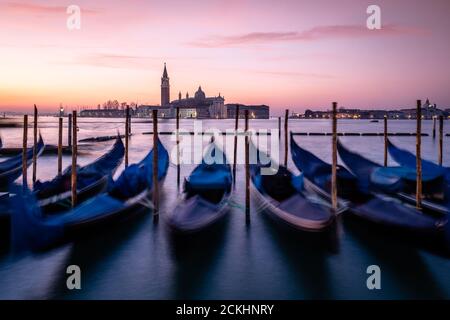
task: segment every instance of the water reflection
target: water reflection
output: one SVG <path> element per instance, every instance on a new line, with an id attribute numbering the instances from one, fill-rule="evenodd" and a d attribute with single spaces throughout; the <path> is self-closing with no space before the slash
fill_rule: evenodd
<path id="1" fill-rule="evenodd" d="M 214 268 L 218 261 L 223 260 L 219 256 L 223 254 L 225 243 L 224 239 L 227 234 L 227 229 L 229 225 L 229 216 L 226 216 L 209 228 L 199 232 L 191 234 L 178 234 L 168 229 L 172 246 L 171 252 L 174 262 L 173 299 L 202 299 L 207 293 L 210 282 L 214 276 Z"/>
<path id="2" fill-rule="evenodd" d="M 424 263 L 419 253 L 418 240 L 415 246 L 409 238 L 398 239 L 402 237 L 409 237 L 405 234 L 399 234 L 385 229 L 375 228 L 364 221 L 351 217 L 347 217 L 344 221 L 345 228 L 351 235 L 355 236 L 358 241 L 364 249 L 365 253 L 371 256 L 371 260 L 381 267 L 383 278 L 383 289 L 399 297 L 407 299 L 438 299 L 444 295 L 439 283 L 429 271 Z"/>

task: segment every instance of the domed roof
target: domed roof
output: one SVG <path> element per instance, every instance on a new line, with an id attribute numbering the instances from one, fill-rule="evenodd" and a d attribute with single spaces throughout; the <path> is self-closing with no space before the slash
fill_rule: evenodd
<path id="1" fill-rule="evenodd" d="M 200 100 L 204 100 L 206 97 L 205 93 L 202 90 L 200 85 L 196 93 L 195 94 L 195 99 Z"/>

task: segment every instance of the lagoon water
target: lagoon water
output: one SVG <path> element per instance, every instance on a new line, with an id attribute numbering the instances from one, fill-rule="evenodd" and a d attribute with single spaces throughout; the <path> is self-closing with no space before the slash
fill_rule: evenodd
<path id="1" fill-rule="evenodd" d="M 176 167 L 172 163 L 162 190 L 160 218 L 157 222 L 148 214 L 48 252 L 36 254 L 13 252 L 5 242 L 0 245 L 0 299 L 405 299 L 450 298 L 450 259 L 402 236 L 386 232 L 350 217 L 339 216 L 336 228 L 325 234 L 311 234 L 290 229 L 272 220 L 258 210 L 258 204 L 253 202 L 250 219 L 246 220 L 243 208 L 244 198 L 244 166 L 238 165 L 237 181 L 228 217 L 215 227 L 200 234 L 182 238 L 173 235 L 165 224 L 165 216 L 171 213 L 180 195 L 176 180 Z M 152 123 L 133 118 L 130 146 L 130 163 L 139 161 L 152 147 L 152 136 L 140 134 L 152 130 Z M 79 118 L 79 139 L 123 132 L 123 119 L 93 119 Z M 383 137 L 340 137 L 346 145 L 381 163 L 383 159 Z M 296 136 L 296 141 L 325 160 L 331 161 L 331 138 L 326 136 Z M 383 132 L 383 122 L 372 123 L 367 120 L 339 120 L 338 127 L 340 132 Z M 331 124 L 329 120 L 290 120 L 290 129 L 299 132 L 330 132 Z M 436 161 L 438 142 L 431 137 L 432 121 L 423 121 L 423 132 L 431 134 L 422 140 L 424 158 Z M 57 117 L 40 117 L 40 129 L 46 143 L 57 144 Z M 38 179 L 47 180 L 56 174 L 56 156 L 41 156 L 38 160 Z M 82 277 L 82 289 L 69 291 L 66 287 L 66 268 L 70 265 L 80 265 Z M 91 144 L 86 153 L 78 157 L 80 165 L 88 163 L 107 151 L 113 142 Z M 0 130 L 4 147 L 21 146 L 22 128 L 5 128 Z M 366 284 L 366 268 L 372 264 L 381 267 L 381 290 L 368 290 Z M 389 132 L 415 132 L 415 121 L 399 120 L 389 122 Z M 231 129 L 235 125 L 233 120 L 203 120 L 203 128 Z M 250 120 L 250 127 L 256 129 L 277 129 L 278 119 Z M 415 151 L 415 137 L 391 137 L 393 142 L 411 151 Z M 444 164 L 450 167 L 450 137 L 444 137 Z M 174 120 L 160 121 L 160 131 L 173 131 Z M 161 134 L 161 140 L 169 150 L 174 146 L 171 136 Z M 182 165 L 181 177 L 188 176 L 195 165 Z M 181 128 L 189 130 L 193 128 L 193 120 L 181 120 Z M 64 168 L 70 164 L 70 157 L 63 157 Z M 450 125 L 445 121 L 445 132 L 450 132 Z M 289 158 L 289 167 L 295 171 L 293 164 Z"/>

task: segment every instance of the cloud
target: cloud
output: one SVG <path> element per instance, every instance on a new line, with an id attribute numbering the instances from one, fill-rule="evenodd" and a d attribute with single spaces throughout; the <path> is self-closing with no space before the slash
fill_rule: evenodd
<path id="1" fill-rule="evenodd" d="M 368 30 L 365 26 L 353 25 L 335 25 L 331 26 L 319 26 L 300 32 L 293 31 L 291 32 L 256 32 L 239 35 L 229 36 L 211 36 L 188 43 L 190 46 L 202 48 L 215 48 L 232 47 L 253 44 L 261 44 L 279 42 L 290 42 L 313 41 L 325 39 L 355 38 L 381 36 L 412 35 L 423 34 L 424 32 L 420 30 L 392 25 L 385 25 L 379 30 Z"/>
<path id="2" fill-rule="evenodd" d="M 57 6 L 45 5 L 35 4 L 23 2 L 9 2 L 5 4 L 5 5 L 8 10 L 24 13 L 39 14 L 57 14 L 66 13 L 67 7 L 69 6 Z M 92 9 L 81 8 L 82 14 L 95 14 L 100 12 Z"/>

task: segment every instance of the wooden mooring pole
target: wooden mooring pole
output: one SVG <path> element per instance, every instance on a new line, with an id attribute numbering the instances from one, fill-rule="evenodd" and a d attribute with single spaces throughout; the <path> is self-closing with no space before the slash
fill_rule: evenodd
<path id="1" fill-rule="evenodd" d="M 33 160 L 32 164 L 33 164 L 32 179 L 33 185 L 36 181 L 37 169 L 37 141 L 38 121 L 38 111 L 36 105 L 34 105 L 34 115 L 33 134 Z"/>
<path id="2" fill-rule="evenodd" d="M 422 191 L 422 174 L 421 151 L 421 122 L 422 114 L 421 105 L 421 100 L 417 100 L 416 119 L 417 126 L 416 137 L 416 175 L 417 173 L 416 182 L 416 208 L 420 210 L 421 209 Z"/>
<path id="3" fill-rule="evenodd" d="M 154 216 L 158 216 L 159 212 L 159 196 L 158 173 L 158 125 L 157 110 L 152 110 L 153 126 L 153 180 L 153 186 L 152 190 L 154 210 Z"/>
<path id="4" fill-rule="evenodd" d="M 128 110 L 128 133 L 130 137 L 132 134 L 132 113 L 129 106 L 127 106 Z"/>
<path id="5" fill-rule="evenodd" d="M 179 107 L 176 107 L 176 135 L 177 155 L 177 186 L 179 189 L 180 185 L 180 168 L 181 170 L 180 163 L 180 145 L 179 147 L 180 142 L 179 138 L 180 122 L 180 111 Z"/>
<path id="6" fill-rule="evenodd" d="M 72 145 L 72 114 L 69 114 L 68 117 L 68 147 L 70 148 Z"/>
<path id="7" fill-rule="evenodd" d="M 432 135 L 434 140 L 436 137 L 436 116 L 433 116 L 433 130 Z"/>
<path id="8" fill-rule="evenodd" d="M 439 149 L 438 162 L 441 167 L 443 163 L 443 135 L 444 137 L 443 130 L 443 121 L 444 119 L 442 115 L 440 116 L 439 117 Z"/>
<path id="9" fill-rule="evenodd" d="M 332 107 L 332 180 L 331 187 L 332 207 L 334 212 L 336 213 L 338 208 L 337 197 L 337 102 L 333 102 Z"/>
<path id="10" fill-rule="evenodd" d="M 72 207 L 75 207 L 77 202 L 77 112 L 75 109 L 72 114 L 72 155 L 71 178 L 71 189 Z"/>
<path id="11" fill-rule="evenodd" d="M 130 124 L 129 119 L 129 106 L 126 107 L 125 122 L 125 168 L 127 168 L 129 163 L 129 128 Z"/>
<path id="12" fill-rule="evenodd" d="M 281 117 L 278 117 L 278 127 L 279 133 L 278 131 L 279 136 L 279 140 L 281 140 Z"/>
<path id="13" fill-rule="evenodd" d="M 287 169 L 288 153 L 288 146 L 289 148 L 288 140 L 288 125 L 289 109 L 285 110 L 284 135 L 284 142 L 285 146 L 284 151 L 284 165 Z"/>
<path id="14" fill-rule="evenodd" d="M 62 171 L 62 149 L 63 131 L 63 118 L 61 117 L 59 117 L 58 134 L 58 156 L 57 165 L 58 175 L 61 175 Z"/>
<path id="15" fill-rule="evenodd" d="M 24 115 L 23 122 L 23 139 L 22 160 L 22 179 L 23 189 L 24 191 L 28 188 L 27 181 L 27 148 L 28 128 L 28 115 Z"/>
<path id="16" fill-rule="evenodd" d="M 239 111 L 240 113 L 239 106 L 238 104 L 236 107 L 235 121 L 234 136 L 234 143 L 233 162 L 233 178 L 234 186 L 235 186 L 236 179 L 236 175 L 237 155 L 238 135 L 239 115 Z"/>
<path id="17" fill-rule="evenodd" d="M 245 109 L 245 190 L 245 212 L 247 216 L 248 217 L 250 213 L 250 180 L 249 159 L 249 147 L 250 139 L 248 130 L 249 128 L 249 111 Z"/>
<path id="18" fill-rule="evenodd" d="M 385 115 L 384 118 L 384 166 L 387 167 L 388 163 L 388 132 L 387 119 L 387 115 Z"/>

